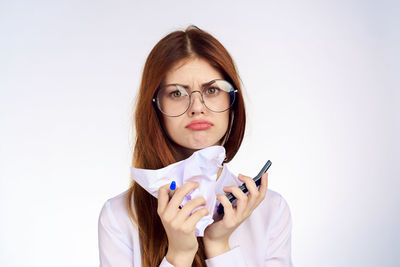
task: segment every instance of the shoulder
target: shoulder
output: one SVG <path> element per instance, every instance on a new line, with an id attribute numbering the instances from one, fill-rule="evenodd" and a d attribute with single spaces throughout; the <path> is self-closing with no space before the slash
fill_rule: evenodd
<path id="1" fill-rule="evenodd" d="M 266 195 L 264 202 L 268 204 L 270 207 L 275 209 L 280 208 L 284 206 L 288 206 L 287 202 L 283 196 L 279 193 L 275 191 L 268 189 Z"/>
<path id="2" fill-rule="evenodd" d="M 256 260 L 255 258 L 259 257 L 263 258 L 266 250 L 270 254 L 275 248 L 280 247 L 279 242 L 290 239 L 291 225 L 292 225 L 289 207 L 283 196 L 278 192 L 268 189 L 265 198 L 247 219 L 244 223 L 242 223 L 232 235 L 231 244 L 233 246 L 237 245 L 242 247 L 248 256 L 247 258 L 252 261 Z M 258 248 L 254 251 L 254 246 Z M 259 263 L 254 265 L 259 267 Z M 257 253 L 258 257 L 254 257 Z"/>
<path id="3" fill-rule="evenodd" d="M 126 190 L 118 195 L 107 200 L 104 204 L 100 212 L 98 222 L 99 230 L 105 231 L 112 232 L 120 238 L 128 243 L 132 236 L 136 226 L 130 216 L 128 212 L 128 206 L 129 190 Z"/>
<path id="4" fill-rule="evenodd" d="M 278 221 L 285 221 L 290 224 L 291 220 L 291 215 L 289 206 L 287 202 L 283 196 L 279 193 L 275 191 L 268 189 L 265 198 L 255 210 L 261 216 L 269 221 L 270 225 L 272 226 Z"/>
<path id="5" fill-rule="evenodd" d="M 130 217 L 128 211 L 128 206 L 129 190 L 127 190 L 107 200 L 104 204 L 101 210 L 100 214 L 99 219 L 105 219 L 116 220 L 116 222 L 122 226 L 128 222 L 130 222 Z"/>

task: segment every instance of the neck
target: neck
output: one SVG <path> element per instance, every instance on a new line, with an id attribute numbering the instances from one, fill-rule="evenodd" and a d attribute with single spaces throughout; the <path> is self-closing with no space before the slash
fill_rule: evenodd
<path id="1" fill-rule="evenodd" d="M 181 146 L 174 142 L 172 142 L 172 143 L 174 147 L 174 151 L 172 152 L 177 162 L 178 161 L 184 160 L 186 159 L 192 155 L 192 154 L 201 149 L 192 149 Z M 213 145 L 220 145 L 220 142 L 217 143 Z"/>
<path id="2" fill-rule="evenodd" d="M 174 156 L 177 162 L 178 161 L 184 160 L 186 159 L 192 155 L 195 151 L 198 151 L 195 149 L 191 149 L 183 147 L 177 144 L 174 144 L 175 147 Z"/>

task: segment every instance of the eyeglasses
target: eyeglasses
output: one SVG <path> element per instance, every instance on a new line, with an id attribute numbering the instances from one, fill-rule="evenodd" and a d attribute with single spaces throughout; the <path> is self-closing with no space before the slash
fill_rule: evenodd
<path id="1" fill-rule="evenodd" d="M 187 91 L 188 87 L 183 85 L 175 84 L 164 86 L 159 89 L 155 98 L 153 98 L 153 102 L 157 104 L 158 109 L 167 116 L 174 117 L 182 116 L 190 107 L 192 103 L 192 94 L 196 92 L 201 93 L 201 101 L 205 106 L 205 107 L 214 112 L 223 112 L 229 109 L 233 104 L 235 100 L 235 93 L 238 92 L 228 81 L 220 79 L 215 79 L 204 85 L 202 91 L 195 90 L 190 93 Z"/>

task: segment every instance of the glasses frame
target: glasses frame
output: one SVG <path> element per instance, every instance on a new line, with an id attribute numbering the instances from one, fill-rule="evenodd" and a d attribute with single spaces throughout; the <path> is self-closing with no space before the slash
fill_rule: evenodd
<path id="1" fill-rule="evenodd" d="M 190 95 L 188 91 L 189 99 L 189 103 L 185 111 L 178 115 L 171 115 L 167 114 L 161 110 L 159 101 L 157 97 L 157 95 L 160 89 L 156 90 L 155 97 L 152 98 L 152 102 L 156 105 L 159 111 L 166 116 L 171 117 L 178 117 L 183 115 L 191 107 L 192 103 L 192 94 L 196 92 L 200 93 L 201 97 L 201 101 L 204 106 L 209 110 L 216 113 L 220 113 L 224 112 L 228 110 L 232 107 L 235 102 L 236 98 L 236 94 L 238 91 L 232 84 L 232 83 L 224 79 L 214 79 L 203 86 L 202 91 L 195 90 L 190 93 Z M 228 108 L 222 111 L 215 111 L 211 109 L 206 105 L 204 101 L 203 94 L 204 89 L 205 89 L 216 81 L 224 81 L 232 85 L 234 96 L 234 98 L 232 102 Z M 185 87 L 180 84 L 169 84 L 172 85 L 177 86 L 181 86 L 187 91 Z"/>

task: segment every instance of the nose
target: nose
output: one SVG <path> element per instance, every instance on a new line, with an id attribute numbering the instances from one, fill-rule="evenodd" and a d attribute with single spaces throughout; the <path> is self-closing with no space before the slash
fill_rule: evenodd
<path id="1" fill-rule="evenodd" d="M 197 113 L 204 113 L 204 110 L 205 108 L 201 93 L 200 91 L 193 91 L 191 95 L 191 104 L 189 110 L 188 109 L 189 114 L 193 115 Z M 196 93 L 198 94 L 195 94 Z"/>

